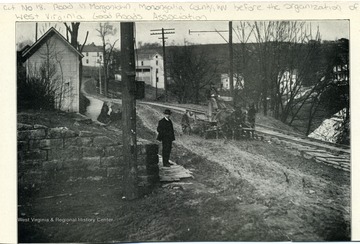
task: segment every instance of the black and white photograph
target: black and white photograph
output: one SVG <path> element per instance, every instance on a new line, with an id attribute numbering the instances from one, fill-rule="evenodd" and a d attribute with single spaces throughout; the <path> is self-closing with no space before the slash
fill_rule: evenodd
<path id="1" fill-rule="evenodd" d="M 16 73 L 17 197 L 17 238 L 20 243 L 70 243 L 164 242 L 285 241 L 350 241 L 352 231 L 350 139 L 350 45 L 350 20 L 329 18 L 299 19 L 243 19 L 204 20 L 199 17 L 188 20 L 146 21 L 106 21 L 105 12 L 99 21 L 69 21 L 65 18 L 46 21 L 19 21 L 15 23 Z"/>

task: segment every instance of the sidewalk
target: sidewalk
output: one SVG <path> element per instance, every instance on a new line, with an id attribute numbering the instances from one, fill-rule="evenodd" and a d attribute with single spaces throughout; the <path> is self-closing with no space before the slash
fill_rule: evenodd
<path id="1" fill-rule="evenodd" d="M 159 171 L 160 181 L 163 182 L 167 182 L 180 181 L 181 179 L 188 178 L 194 178 L 191 171 L 187 169 L 186 169 L 182 166 L 177 164 L 174 162 L 170 160 L 169 161 L 171 165 L 170 167 L 164 167 L 163 165 L 163 161 L 162 156 L 159 155 Z"/>

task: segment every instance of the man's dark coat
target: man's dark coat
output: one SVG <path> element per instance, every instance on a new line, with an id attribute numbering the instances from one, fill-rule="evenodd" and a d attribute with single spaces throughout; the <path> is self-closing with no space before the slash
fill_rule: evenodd
<path id="1" fill-rule="evenodd" d="M 160 141 L 171 141 L 171 142 L 175 140 L 173 125 L 170 119 L 168 120 L 167 120 L 164 118 L 159 121 L 157 129 L 158 133 L 157 140 Z"/>

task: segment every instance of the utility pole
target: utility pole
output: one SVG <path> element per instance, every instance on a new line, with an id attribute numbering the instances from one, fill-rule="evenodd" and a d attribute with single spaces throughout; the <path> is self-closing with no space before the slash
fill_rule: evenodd
<path id="1" fill-rule="evenodd" d="M 101 61 L 102 60 L 98 59 L 99 67 L 99 93 L 102 94 L 102 87 L 101 72 Z"/>
<path id="2" fill-rule="evenodd" d="M 230 90 L 230 95 L 233 99 L 233 105 L 235 105 L 234 90 L 233 72 L 233 53 L 232 36 L 232 21 L 229 21 L 229 60 L 230 58 L 229 67 L 229 72 Z"/>
<path id="3" fill-rule="evenodd" d="M 234 90 L 233 71 L 233 52 L 232 33 L 232 21 L 229 21 L 229 30 L 224 30 L 206 31 L 195 31 L 189 30 L 189 34 L 194 33 L 213 33 L 215 32 L 219 34 L 225 41 L 226 42 L 228 42 L 229 54 L 229 73 L 230 91 L 230 96 L 231 96 L 233 100 L 233 104 L 235 103 L 234 94 Z M 228 41 L 220 34 L 223 32 L 229 32 L 229 37 Z"/>
<path id="4" fill-rule="evenodd" d="M 155 85 L 156 90 L 155 91 L 155 99 L 156 101 L 158 97 L 157 92 L 157 87 L 158 83 L 157 85 L 159 79 L 158 76 L 158 69 L 156 69 Z"/>
<path id="5" fill-rule="evenodd" d="M 35 25 L 35 43 L 38 39 L 38 22 L 36 22 Z"/>
<path id="6" fill-rule="evenodd" d="M 158 39 L 162 39 L 163 58 L 163 62 L 164 78 L 164 82 L 165 98 L 165 102 L 167 102 L 167 83 L 166 66 L 166 61 L 165 44 L 165 39 L 169 39 L 168 38 L 164 36 L 167 34 L 175 34 L 174 29 L 175 28 L 167 29 L 162 28 L 162 29 L 149 30 L 154 32 L 149 35 L 161 35 L 162 37 Z M 160 33 L 156 31 L 161 31 L 161 33 Z"/>
<path id="7" fill-rule="evenodd" d="M 124 88 L 122 94 L 122 109 L 123 107 L 122 116 L 123 120 L 122 124 L 123 126 L 122 130 L 123 134 L 123 160 L 126 165 L 125 170 L 126 179 L 125 196 L 128 200 L 134 199 L 138 196 L 137 181 L 137 155 L 136 132 L 136 104 L 135 95 L 136 91 L 135 76 L 136 76 L 135 69 L 134 33 L 134 22 L 120 22 L 121 32 L 121 44 L 122 56 L 121 63 L 122 71 L 121 73 L 124 84 Z"/>

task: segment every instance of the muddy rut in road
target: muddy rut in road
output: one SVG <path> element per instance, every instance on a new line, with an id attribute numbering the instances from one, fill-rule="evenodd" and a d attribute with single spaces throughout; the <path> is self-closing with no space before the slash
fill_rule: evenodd
<path id="1" fill-rule="evenodd" d="M 174 127 L 177 135 L 174 150 L 174 154 L 178 151 L 182 152 L 178 159 L 186 168 L 186 162 L 193 162 L 195 157 L 198 161 L 195 180 L 200 189 L 193 189 L 204 193 L 217 191 L 216 198 L 225 201 L 230 199 L 235 208 L 231 208 L 233 215 L 228 210 L 223 212 L 221 219 L 226 219 L 224 224 L 229 226 L 237 226 L 243 237 L 249 235 L 245 240 L 309 240 L 313 241 L 330 240 L 348 240 L 350 236 L 350 175 L 345 172 L 325 166 L 297 156 L 296 152 L 266 142 L 245 140 L 237 141 L 220 139 L 216 140 L 205 140 L 198 136 L 181 135 L 181 115 L 173 114 Z M 161 110 L 147 105 L 138 105 L 138 115 L 143 125 L 155 133 L 158 120 L 163 116 Z M 200 164 L 214 164 L 226 170 L 227 174 L 211 175 L 202 170 L 209 166 Z M 234 216 L 242 214 L 242 226 L 233 222 L 240 220 Z M 211 206 L 203 206 L 205 210 Z M 258 232 L 258 238 L 250 235 L 257 235 Z"/>

